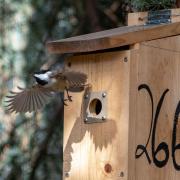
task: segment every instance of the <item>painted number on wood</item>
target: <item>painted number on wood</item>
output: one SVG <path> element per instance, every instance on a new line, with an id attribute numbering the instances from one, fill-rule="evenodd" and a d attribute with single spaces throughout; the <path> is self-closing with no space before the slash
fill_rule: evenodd
<path id="1" fill-rule="evenodd" d="M 141 144 L 137 145 L 136 149 L 135 156 L 136 159 L 140 158 L 143 154 L 145 155 L 150 165 L 152 161 L 157 167 L 161 168 L 165 166 L 168 162 L 169 158 L 170 155 L 172 159 L 174 167 L 176 170 L 180 170 L 180 165 L 176 160 L 176 155 L 175 155 L 178 150 L 180 150 L 180 144 L 177 144 L 176 139 L 176 135 L 178 120 L 179 115 L 180 111 L 180 100 L 178 104 L 175 111 L 173 123 L 172 138 L 171 149 L 165 141 L 161 142 L 157 147 L 155 146 L 156 140 L 156 134 L 158 133 L 156 129 L 157 127 L 157 123 L 159 119 L 159 115 L 161 111 L 161 109 L 163 105 L 164 100 L 170 89 L 166 89 L 162 94 L 160 98 L 156 107 L 157 108 L 153 108 L 155 107 L 154 102 L 153 95 L 150 88 L 147 84 L 142 84 L 138 87 L 138 91 L 145 90 L 150 98 L 151 102 L 151 123 L 149 133 L 146 144 L 144 145 Z M 159 152 L 163 151 L 165 155 L 163 159 L 159 160 L 157 157 Z M 152 156 L 151 158 L 148 152 L 147 147 L 150 142 L 151 144 L 151 152 Z"/>

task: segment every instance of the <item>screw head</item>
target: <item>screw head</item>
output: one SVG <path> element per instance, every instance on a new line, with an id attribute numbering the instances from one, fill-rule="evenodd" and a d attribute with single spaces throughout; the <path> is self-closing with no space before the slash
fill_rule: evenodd
<path id="1" fill-rule="evenodd" d="M 67 172 L 65 172 L 65 177 L 69 177 L 69 173 Z"/>
<path id="2" fill-rule="evenodd" d="M 68 67 L 71 67 L 71 62 L 68 62 L 67 66 L 68 64 Z"/>
<path id="3" fill-rule="evenodd" d="M 102 116 L 102 120 L 106 120 L 106 117 L 104 116 Z"/>
<path id="4" fill-rule="evenodd" d="M 127 62 L 128 60 L 128 58 L 126 57 L 124 57 L 124 62 Z"/>
<path id="5" fill-rule="evenodd" d="M 105 98 L 107 94 L 104 92 L 102 95 L 103 98 Z"/>
<path id="6" fill-rule="evenodd" d="M 86 122 L 89 120 L 86 118 L 83 120 Z"/>
<path id="7" fill-rule="evenodd" d="M 124 171 L 120 172 L 119 176 L 122 177 L 124 177 L 124 172 L 122 172 Z"/>
<path id="8" fill-rule="evenodd" d="M 87 93 L 85 96 L 85 99 L 88 99 L 89 95 Z"/>

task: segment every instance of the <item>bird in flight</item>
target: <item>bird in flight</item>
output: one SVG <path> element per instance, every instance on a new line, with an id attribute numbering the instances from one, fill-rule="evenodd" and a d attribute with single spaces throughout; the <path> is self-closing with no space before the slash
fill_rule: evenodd
<path id="1" fill-rule="evenodd" d="M 59 69 L 57 70 L 42 70 L 38 72 L 35 72 L 33 76 L 34 77 L 36 82 L 29 88 L 24 88 L 18 87 L 19 91 L 19 92 L 10 91 L 11 95 L 7 96 L 7 101 L 6 99 L 8 111 L 12 112 L 21 113 L 36 111 L 36 110 L 41 108 L 46 104 L 48 103 L 49 99 L 59 92 L 64 92 L 64 90 L 66 91 L 67 95 L 67 99 L 62 100 L 65 106 L 65 101 L 72 101 L 72 97 L 69 95 L 69 91 L 72 92 L 79 92 L 83 90 L 87 84 L 86 85 L 87 80 L 87 76 L 85 73 L 73 71 L 63 69 Z"/>

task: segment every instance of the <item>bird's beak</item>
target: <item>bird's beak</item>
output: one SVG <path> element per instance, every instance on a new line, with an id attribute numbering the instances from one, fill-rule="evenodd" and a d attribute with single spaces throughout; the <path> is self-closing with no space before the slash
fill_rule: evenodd
<path id="1" fill-rule="evenodd" d="M 34 78 L 34 73 L 33 73 L 28 74 L 32 77 L 33 76 Z"/>

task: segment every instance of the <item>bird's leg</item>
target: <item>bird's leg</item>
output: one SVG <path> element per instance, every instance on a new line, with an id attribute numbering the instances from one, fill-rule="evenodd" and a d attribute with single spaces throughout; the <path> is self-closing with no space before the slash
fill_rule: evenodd
<path id="1" fill-rule="evenodd" d="M 67 94 L 68 100 L 69 101 L 73 102 L 72 101 L 72 96 L 69 95 L 69 92 L 66 86 L 65 89 Z"/>
<path id="2" fill-rule="evenodd" d="M 64 106 L 69 106 L 64 102 L 67 101 L 67 99 L 63 99 L 61 96 L 61 100 Z"/>
<path id="3" fill-rule="evenodd" d="M 58 93 L 58 97 L 59 96 L 61 101 L 64 106 L 69 106 L 64 102 L 68 100 L 66 98 L 65 100 L 61 93 Z"/>

